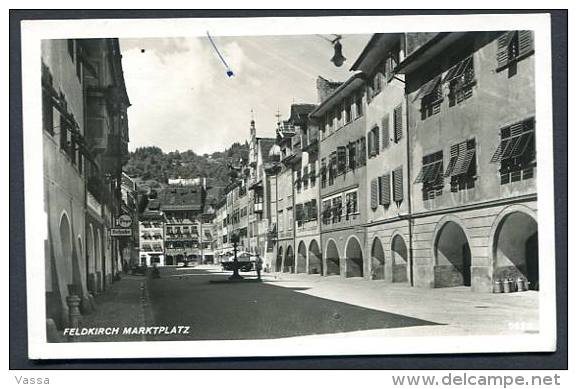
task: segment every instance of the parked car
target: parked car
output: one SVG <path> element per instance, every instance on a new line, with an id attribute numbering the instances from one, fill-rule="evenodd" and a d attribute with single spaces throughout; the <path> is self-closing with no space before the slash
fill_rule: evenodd
<path id="1" fill-rule="evenodd" d="M 237 252 L 237 259 L 239 263 L 239 271 L 247 272 L 255 270 L 256 257 L 247 252 Z M 234 254 L 229 256 L 226 261 L 221 261 L 222 269 L 226 271 L 233 271 L 234 261 Z"/>

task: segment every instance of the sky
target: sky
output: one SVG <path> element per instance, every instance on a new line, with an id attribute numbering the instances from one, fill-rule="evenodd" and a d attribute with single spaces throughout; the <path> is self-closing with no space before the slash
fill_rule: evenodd
<path id="1" fill-rule="evenodd" d="M 370 38 L 370 35 L 344 35 L 341 41 L 346 62 L 338 69 L 330 60 L 334 53 L 331 43 L 318 34 L 295 36 L 213 37 L 215 44 L 233 72 L 233 77 L 227 77 L 226 69 L 207 37 L 183 38 L 154 38 L 120 39 L 124 75 L 131 106 L 128 111 L 130 141 L 129 150 L 144 146 L 159 146 L 164 152 L 191 149 L 198 154 L 222 151 L 236 141 L 243 142 L 248 138 L 252 109 L 258 136 L 273 137 L 279 111 L 282 119 L 287 120 L 292 103 L 317 103 L 316 79 L 319 75 L 335 81 L 344 81 L 352 74 L 349 69 Z"/>

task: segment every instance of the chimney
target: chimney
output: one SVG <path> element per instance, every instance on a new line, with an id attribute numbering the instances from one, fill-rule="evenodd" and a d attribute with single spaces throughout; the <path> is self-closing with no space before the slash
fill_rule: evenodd
<path id="1" fill-rule="evenodd" d="M 320 104 L 326 100 L 342 83 L 338 82 L 331 81 L 326 79 L 318 75 L 316 84 L 317 86 L 318 100 Z"/>

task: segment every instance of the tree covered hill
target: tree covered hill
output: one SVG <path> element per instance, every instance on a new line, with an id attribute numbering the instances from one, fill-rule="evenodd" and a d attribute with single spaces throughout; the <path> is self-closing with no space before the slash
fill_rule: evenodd
<path id="1" fill-rule="evenodd" d="M 130 153 L 130 159 L 124 167 L 125 173 L 132 177 L 142 189 L 164 187 L 167 183 L 169 178 L 189 178 L 206 177 L 211 179 L 211 185 L 218 187 L 225 187 L 229 182 L 229 173 L 228 164 L 237 162 L 241 158 L 248 158 L 248 143 L 235 143 L 229 148 L 222 152 L 215 152 L 211 154 L 198 155 L 191 150 L 182 152 L 174 151 L 166 153 L 156 146 L 140 147 Z"/>

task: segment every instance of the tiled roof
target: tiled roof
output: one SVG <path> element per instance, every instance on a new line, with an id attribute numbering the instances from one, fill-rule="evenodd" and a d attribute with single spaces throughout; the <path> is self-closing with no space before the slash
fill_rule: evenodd
<path id="1" fill-rule="evenodd" d="M 184 186 L 180 187 L 174 186 L 169 186 L 161 191 L 158 196 L 158 200 L 160 201 L 160 210 L 202 210 L 202 189 L 198 186 Z"/>

